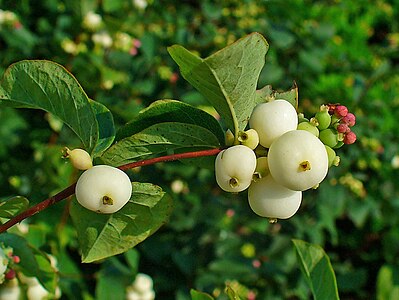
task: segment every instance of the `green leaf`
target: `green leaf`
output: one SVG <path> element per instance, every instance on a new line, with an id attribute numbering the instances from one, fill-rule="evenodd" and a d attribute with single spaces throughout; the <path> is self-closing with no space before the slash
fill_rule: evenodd
<path id="1" fill-rule="evenodd" d="M 194 290 L 195 289 L 191 289 L 190 291 L 191 299 L 194 300 L 213 300 L 214 298 L 210 295 L 206 293 Z"/>
<path id="2" fill-rule="evenodd" d="M 120 210 L 113 214 L 99 214 L 84 208 L 74 200 L 72 203 L 70 212 L 78 234 L 82 258 L 82 262 L 88 263 L 102 259 L 125 252 L 147 238 L 162 226 L 168 219 L 171 212 L 172 204 L 171 198 L 158 186 L 148 183 L 133 183 L 133 193 L 130 201 Z"/>
<path id="3" fill-rule="evenodd" d="M 159 100 L 154 102 L 148 107 L 140 112 L 137 117 L 119 130 L 117 134 L 117 141 L 137 133 L 155 124 L 165 122 L 176 122 L 197 125 L 205 128 L 210 131 L 219 139 L 220 143 L 224 143 L 224 133 L 218 121 L 213 116 L 202 110 L 188 104 L 175 100 Z"/>
<path id="4" fill-rule="evenodd" d="M 266 86 L 256 91 L 256 104 L 260 103 L 267 102 L 278 99 L 282 99 L 287 101 L 291 103 L 294 107 L 296 110 L 298 107 L 298 88 L 295 82 L 294 83 L 290 90 L 281 92 L 273 90 L 271 86 L 269 85 Z"/>
<path id="5" fill-rule="evenodd" d="M 394 300 L 399 300 L 399 273 L 394 266 L 387 265 L 383 265 L 380 269 L 377 276 L 377 289 L 376 293 L 377 295 L 376 300 L 383 300 L 387 299 Z"/>
<path id="6" fill-rule="evenodd" d="M 218 138 L 210 131 L 200 126 L 189 124 L 173 122 L 166 122 L 153 125 L 130 137 L 123 139 L 105 151 L 101 158 L 104 163 L 115 166 L 120 166 L 132 162 L 145 159 L 158 155 L 167 151 L 195 151 L 215 148 L 219 148 L 220 144 Z"/>
<path id="7" fill-rule="evenodd" d="M 16 196 L 16 197 L 5 199 L 0 200 L 0 217 L 9 219 L 15 216 L 16 215 L 20 212 L 26 209 L 29 205 L 29 201 L 27 198 L 20 196 Z"/>
<path id="8" fill-rule="evenodd" d="M 56 270 L 52 267 L 50 261 L 48 257 L 40 251 L 30 246 L 23 237 L 13 234 L 6 233 L 2 233 L 0 236 L 0 241 L 5 247 L 9 247 L 13 248 L 13 254 L 20 257 L 20 263 L 16 266 L 17 270 L 22 272 L 25 276 L 32 277 L 37 277 L 40 282 L 49 292 L 54 294 L 58 279 Z"/>
<path id="9" fill-rule="evenodd" d="M 337 284 L 335 274 L 330 262 L 330 259 L 320 246 L 308 243 L 304 241 L 293 239 L 292 241 L 296 251 L 298 262 L 300 263 L 302 272 L 305 276 L 315 300 L 331 299 L 339 299 Z"/>
<path id="10" fill-rule="evenodd" d="M 115 138 L 115 130 L 113 118 L 112 114 L 107 107 L 100 103 L 92 100 L 89 100 L 95 115 L 98 125 L 99 132 L 98 141 L 95 148 L 93 152 L 93 157 L 99 156 L 107 149 L 111 146 Z"/>
<path id="11" fill-rule="evenodd" d="M 263 36 L 257 33 L 252 33 L 223 49 L 204 59 L 193 54 L 183 47 L 178 45 L 170 46 L 168 50 L 171 56 L 179 66 L 183 77 L 192 85 L 202 93 L 215 108 L 219 113 L 226 123 L 227 127 L 231 129 L 237 135 L 239 130 L 244 130 L 248 122 L 251 112 L 256 104 L 255 99 L 256 88 L 260 72 L 264 65 L 266 54 L 269 46 Z"/>
<path id="12" fill-rule="evenodd" d="M 0 103 L 9 106 L 42 109 L 55 115 L 68 125 L 78 136 L 82 141 L 86 149 L 90 152 L 94 149 L 98 139 L 98 127 L 95 114 L 90 104 L 89 99 L 76 79 L 65 68 L 58 64 L 53 62 L 41 60 L 24 60 L 11 65 L 5 72 L 0 82 Z"/>

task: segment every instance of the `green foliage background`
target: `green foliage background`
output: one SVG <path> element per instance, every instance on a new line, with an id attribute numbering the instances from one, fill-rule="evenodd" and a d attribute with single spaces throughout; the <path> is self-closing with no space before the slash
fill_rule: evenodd
<path id="1" fill-rule="evenodd" d="M 58 258 L 61 288 L 65 299 L 106 299 L 108 282 L 129 284 L 138 270 L 153 277 L 158 299 L 188 299 L 190 287 L 218 295 L 228 280 L 239 290 L 244 299 L 249 289 L 256 293 L 258 299 L 309 299 L 309 290 L 300 272 L 290 239 L 301 239 L 321 245 L 329 255 L 337 277 L 341 299 L 386 299 L 399 284 L 393 279 L 398 275 L 399 237 L 399 126 L 399 3 L 395 1 L 307 1 L 303 0 L 281 1 L 197 1 L 148 1 L 146 8 L 138 8 L 132 1 L 112 0 L 94 1 L 84 0 L 12 1 L 0 0 L 0 10 L 15 12 L 15 19 L 0 23 L 0 74 L 12 63 L 24 59 L 47 59 L 60 63 L 73 73 L 91 98 L 104 104 L 112 111 L 117 128 L 126 123 L 142 109 L 158 99 L 179 99 L 212 112 L 204 98 L 180 77 L 178 68 L 167 52 L 167 47 L 177 43 L 205 57 L 250 32 L 257 31 L 266 37 L 270 45 L 259 85 L 272 84 L 274 89 L 288 90 L 295 80 L 299 88 L 299 110 L 310 116 L 322 103 L 341 102 L 357 115 L 356 133 L 359 137 L 355 145 L 339 151 L 341 166 L 332 170 L 318 190 L 305 192 L 301 209 L 292 219 L 272 225 L 252 213 L 247 204 L 245 194 L 233 195 L 222 192 L 217 186 L 212 171 L 177 162 L 145 167 L 129 174 L 134 181 L 149 182 L 160 185 L 174 197 L 174 210 L 169 222 L 154 235 L 127 253 L 96 264 L 81 264 L 77 246 L 77 237 L 68 214 L 69 202 L 65 201 L 29 219 L 29 231 L 24 235 L 29 243 Z M 72 148 L 80 145 L 72 132 L 53 117 L 41 111 L 8 109 L 0 110 L 0 198 L 22 195 L 37 203 L 74 182 L 78 174 L 59 156 L 64 145 Z M 88 28 L 83 19 L 90 10 L 102 15 L 102 23 L 99 29 Z M 93 36 L 106 31 L 113 40 L 112 45 L 105 46 L 93 41 Z"/>

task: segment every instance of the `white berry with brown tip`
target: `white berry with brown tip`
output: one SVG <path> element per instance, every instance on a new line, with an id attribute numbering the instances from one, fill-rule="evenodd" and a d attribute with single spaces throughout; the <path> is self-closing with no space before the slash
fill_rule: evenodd
<path id="1" fill-rule="evenodd" d="M 75 191 L 78 202 L 84 207 L 95 212 L 108 214 L 113 213 L 121 209 L 130 199 L 132 192 L 132 184 L 127 174 L 118 168 L 106 165 L 97 165 L 85 171 L 79 178 L 77 182 Z"/>
<path id="2" fill-rule="evenodd" d="M 274 141 L 269 150 L 268 155 L 268 161 L 270 173 L 276 182 L 292 190 L 303 191 L 316 186 L 324 179 L 328 171 L 328 155 L 324 144 L 315 136 L 308 131 L 300 130 L 295 130 L 286 133 Z"/>
<path id="3" fill-rule="evenodd" d="M 242 145 L 236 145 L 220 152 L 217 156 L 215 162 L 215 174 L 217 183 L 224 191 L 231 192 L 240 192 L 246 189 L 251 183 L 256 166 L 256 156 L 253 150 L 246 146 Z"/>

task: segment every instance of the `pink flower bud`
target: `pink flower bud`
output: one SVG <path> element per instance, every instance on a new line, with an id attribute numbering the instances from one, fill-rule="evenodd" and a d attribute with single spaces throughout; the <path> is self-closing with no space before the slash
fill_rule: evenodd
<path id="1" fill-rule="evenodd" d="M 353 131 L 349 131 L 351 132 L 346 133 L 344 137 L 344 141 L 343 139 L 344 144 L 353 144 L 356 140 L 356 135 Z"/>
<path id="2" fill-rule="evenodd" d="M 348 114 L 348 110 L 346 106 L 342 105 L 338 105 L 337 107 L 336 105 L 334 112 L 336 116 L 340 118 L 344 117 Z"/>
<path id="3" fill-rule="evenodd" d="M 17 264 L 20 262 L 20 257 L 18 256 L 13 256 L 13 262 Z"/>
<path id="4" fill-rule="evenodd" d="M 344 123 L 342 123 L 337 126 L 337 131 L 340 133 L 346 133 L 350 131 L 350 129 L 348 125 Z"/>
<path id="5" fill-rule="evenodd" d="M 356 122 L 356 118 L 354 114 L 352 113 L 348 113 L 346 116 L 341 119 L 341 122 L 346 124 L 350 127 L 354 126 Z"/>

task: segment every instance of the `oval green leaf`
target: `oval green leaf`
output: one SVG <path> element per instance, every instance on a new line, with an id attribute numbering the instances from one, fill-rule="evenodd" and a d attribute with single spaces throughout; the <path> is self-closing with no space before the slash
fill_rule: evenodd
<path id="1" fill-rule="evenodd" d="M 265 56 L 268 50 L 268 44 L 264 37 L 257 33 L 252 33 L 208 57 L 203 59 L 190 52 L 182 46 L 175 45 L 168 48 L 169 53 L 176 63 L 178 64 L 183 77 L 201 93 L 203 94 L 219 113 L 226 123 L 227 127 L 233 130 L 237 135 L 239 130 L 244 130 L 255 105 L 255 93 L 260 72 L 264 65 L 265 61 Z"/>
<path id="2" fill-rule="evenodd" d="M 115 129 L 114 125 L 113 116 L 109 109 L 101 103 L 91 100 L 90 99 L 90 103 L 95 114 L 98 126 L 99 134 L 95 149 L 94 148 L 93 155 L 95 157 L 100 156 L 103 152 L 111 146 L 115 138 Z"/>
<path id="3" fill-rule="evenodd" d="M 220 143 L 224 143 L 224 133 L 218 121 L 213 116 L 202 110 L 188 104 L 175 100 L 165 99 L 167 100 L 159 100 L 152 103 L 151 105 L 140 112 L 135 119 L 130 122 L 120 129 L 117 134 L 117 140 L 119 140 L 133 135 L 155 124 L 165 122 L 176 122 L 197 125 L 206 128 L 211 132 L 219 139 Z"/>
<path id="4" fill-rule="evenodd" d="M 24 60 L 11 65 L 5 72 L 0 82 L 0 103 L 8 106 L 41 109 L 51 113 L 58 117 L 72 129 L 81 140 L 85 148 L 90 152 L 94 149 L 98 139 L 98 127 L 95 114 L 90 104 L 88 97 L 78 82 L 72 74 L 59 64 L 50 61 L 40 60 Z"/>
<path id="5" fill-rule="evenodd" d="M 70 212 L 78 235 L 83 263 L 88 263 L 99 260 L 122 253 L 128 250 L 144 240 L 166 223 L 171 213 L 172 201 L 170 197 L 158 186 L 148 183 L 133 183 L 133 193 L 130 201 L 119 211 L 113 214 L 99 214 L 84 208 L 74 200 L 72 203 Z"/>
<path id="6" fill-rule="evenodd" d="M 101 158 L 104 163 L 115 166 L 120 166 L 132 162 L 149 158 L 170 151 L 175 151 L 184 150 L 185 152 L 202 150 L 215 148 L 219 148 L 220 144 L 218 138 L 211 132 L 207 129 L 196 125 L 174 122 L 166 122 L 153 125 L 134 135 L 121 140 L 105 151 Z"/>
<path id="7" fill-rule="evenodd" d="M 337 300 L 339 299 L 336 277 L 329 258 L 325 252 L 320 246 L 308 243 L 304 241 L 293 239 L 292 241 L 296 251 L 298 261 L 300 264 L 302 273 L 303 273 L 309 285 L 311 291 L 315 300 L 322 300 L 326 299 Z"/>

